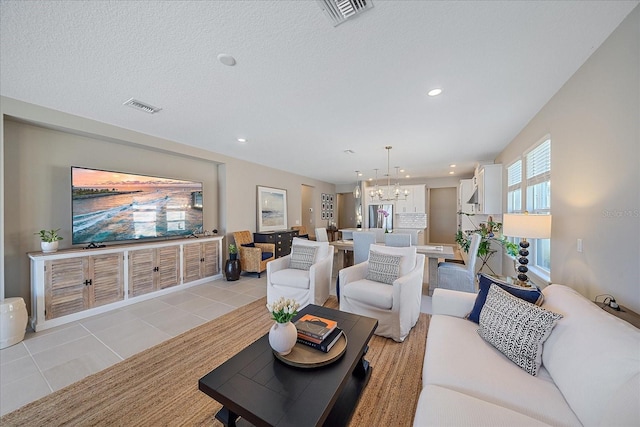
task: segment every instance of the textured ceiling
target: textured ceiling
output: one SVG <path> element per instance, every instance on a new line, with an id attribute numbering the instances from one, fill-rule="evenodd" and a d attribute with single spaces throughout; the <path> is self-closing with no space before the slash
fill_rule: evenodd
<path id="1" fill-rule="evenodd" d="M 493 159 L 522 129 L 640 1 L 373 1 L 375 7 L 335 28 L 314 1 L 2 1 L 0 13 L 0 89 L 2 95 L 337 184 L 354 182 L 356 169 L 371 177 L 376 167 L 386 171 L 385 145 L 392 145 L 391 167 L 402 166 L 413 177 L 447 177 L 450 162 L 458 164 L 457 173 L 469 173 L 476 162 Z M 164 109 L 153 116 L 121 105 L 131 97 Z M 221 52 L 235 56 L 238 65 L 224 66 L 216 58 Z M 443 95 L 430 99 L 425 92 L 434 87 L 443 87 Z M 236 142 L 238 136 L 249 139 L 244 146 Z"/>

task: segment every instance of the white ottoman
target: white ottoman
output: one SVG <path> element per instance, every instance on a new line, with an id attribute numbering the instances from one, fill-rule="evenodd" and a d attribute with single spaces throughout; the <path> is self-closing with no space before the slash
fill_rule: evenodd
<path id="1" fill-rule="evenodd" d="M 6 348 L 22 341 L 24 337 L 28 318 L 25 302 L 22 298 L 17 297 L 13 298 L 8 298 L 0 301 L 0 349 Z"/>

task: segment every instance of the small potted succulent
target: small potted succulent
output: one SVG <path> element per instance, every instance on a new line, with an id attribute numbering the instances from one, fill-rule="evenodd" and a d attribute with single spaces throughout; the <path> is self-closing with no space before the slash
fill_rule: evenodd
<path id="1" fill-rule="evenodd" d="M 58 235 L 59 228 L 57 229 L 45 230 L 41 230 L 33 234 L 40 236 L 41 242 L 41 248 L 44 253 L 48 253 L 57 251 L 58 247 L 58 242 L 64 239 Z"/>

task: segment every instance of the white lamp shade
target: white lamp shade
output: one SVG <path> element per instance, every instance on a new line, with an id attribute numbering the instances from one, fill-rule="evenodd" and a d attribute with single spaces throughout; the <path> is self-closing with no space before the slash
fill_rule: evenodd
<path id="1" fill-rule="evenodd" d="M 550 238 L 551 234 L 552 215 L 528 214 L 511 214 L 505 213 L 503 216 L 503 234 L 506 236 L 535 239 L 545 239 Z"/>

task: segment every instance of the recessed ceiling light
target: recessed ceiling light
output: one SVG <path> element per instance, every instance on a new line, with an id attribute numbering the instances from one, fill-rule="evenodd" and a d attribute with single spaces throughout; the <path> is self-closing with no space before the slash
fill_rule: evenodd
<path id="1" fill-rule="evenodd" d="M 406 176 L 405 174 L 405 178 L 410 178 L 411 176 L 407 174 Z"/>
<path id="2" fill-rule="evenodd" d="M 358 176 L 363 176 L 362 172 L 358 172 L 357 175 Z"/>
<path id="3" fill-rule="evenodd" d="M 228 66 L 232 66 L 236 65 L 236 61 L 234 57 L 230 55 L 226 54 L 220 54 L 216 57 L 221 63 Z"/>
<path id="4" fill-rule="evenodd" d="M 456 172 L 453 171 L 450 171 L 449 174 L 452 175 Z"/>
<path id="5" fill-rule="evenodd" d="M 456 164 L 450 164 L 451 169 L 452 168 L 455 168 L 456 166 Z"/>
<path id="6" fill-rule="evenodd" d="M 237 138 L 237 142 L 243 144 L 247 143 L 247 139 L 245 138 Z"/>
<path id="7" fill-rule="evenodd" d="M 438 88 L 431 89 L 428 93 L 429 96 L 434 97 L 439 95 L 442 93 L 442 89 Z"/>

